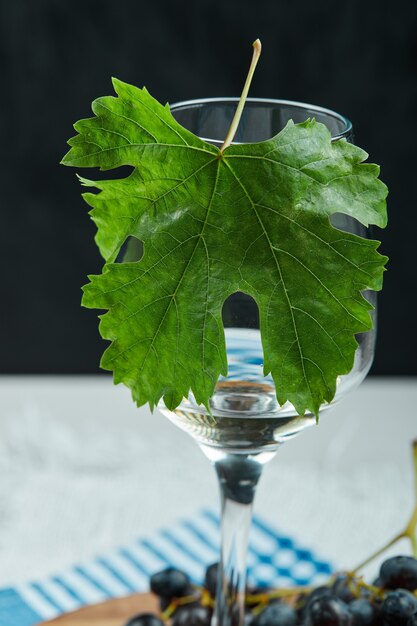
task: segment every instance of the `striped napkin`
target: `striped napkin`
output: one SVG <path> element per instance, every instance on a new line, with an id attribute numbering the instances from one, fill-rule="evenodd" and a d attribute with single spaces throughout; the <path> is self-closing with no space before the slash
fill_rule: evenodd
<path id="1" fill-rule="evenodd" d="M 0 590 L 0 626 L 30 626 L 89 604 L 139 591 L 148 591 L 150 574 L 169 566 L 175 566 L 187 572 L 196 584 L 203 580 L 206 566 L 218 560 L 219 548 L 219 517 L 217 512 L 210 509 L 203 511 L 191 519 L 181 520 L 175 525 L 160 531 L 150 537 L 138 540 L 129 546 L 118 548 L 107 554 L 42 580 L 32 581 L 9 588 Z M 259 517 L 255 517 L 251 530 L 248 563 L 249 583 L 259 586 L 286 586 L 319 583 L 329 575 L 331 568 L 329 563 L 321 559 L 312 551 L 300 545 L 292 538 L 282 535 L 269 523 Z"/>

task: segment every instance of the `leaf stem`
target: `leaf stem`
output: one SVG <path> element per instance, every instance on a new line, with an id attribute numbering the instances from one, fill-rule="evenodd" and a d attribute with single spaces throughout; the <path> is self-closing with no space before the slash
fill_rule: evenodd
<path id="1" fill-rule="evenodd" d="M 415 499 L 415 507 L 413 513 L 407 526 L 405 530 L 405 534 L 409 537 L 412 545 L 413 555 L 417 559 L 417 440 L 415 440 L 412 445 L 413 447 L 413 459 L 414 477 Z"/>
<path id="2" fill-rule="evenodd" d="M 411 516 L 404 530 L 397 535 L 386 544 L 379 549 L 354 569 L 352 573 L 355 574 L 383 553 L 390 547 L 396 543 L 401 539 L 408 538 L 411 544 L 413 555 L 417 559 L 417 440 L 412 443 L 413 451 L 414 481 L 415 483 L 415 506 Z"/>
<path id="3" fill-rule="evenodd" d="M 383 553 L 390 547 L 396 543 L 404 537 L 404 533 L 401 532 L 375 552 L 373 553 L 356 567 L 352 570 L 352 574 L 355 575 L 361 570 Z"/>
<path id="4" fill-rule="evenodd" d="M 248 73 L 240 99 L 234 116 L 230 127 L 224 142 L 220 149 L 221 154 L 227 147 L 231 145 L 237 130 L 246 101 L 256 66 L 260 56 L 262 47 L 259 39 L 256 39 L 253 43 L 253 54 L 252 59 Z"/>

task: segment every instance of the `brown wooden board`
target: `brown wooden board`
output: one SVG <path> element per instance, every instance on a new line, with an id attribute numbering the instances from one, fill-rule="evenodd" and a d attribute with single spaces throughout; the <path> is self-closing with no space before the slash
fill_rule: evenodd
<path id="1" fill-rule="evenodd" d="M 122 598 L 110 600 L 106 602 L 84 608 L 69 614 L 64 615 L 47 622 L 42 622 L 43 626 L 124 626 L 128 620 L 136 614 L 144 612 L 159 613 L 159 607 L 157 598 L 149 593 L 147 594 L 136 594 Z"/>

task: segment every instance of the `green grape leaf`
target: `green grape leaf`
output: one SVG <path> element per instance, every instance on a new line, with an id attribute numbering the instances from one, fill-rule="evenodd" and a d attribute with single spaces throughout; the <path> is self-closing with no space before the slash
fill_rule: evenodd
<path id="1" fill-rule="evenodd" d="M 92 106 L 95 117 L 76 122 L 77 135 L 69 141 L 71 148 L 62 161 L 66 165 L 106 170 L 129 164 L 132 174 L 115 180 L 80 180 L 97 191 L 83 194 L 98 229 L 96 240 L 105 262 L 101 275 L 89 276 L 90 282 L 84 289 L 83 305 L 106 310 L 99 325 L 102 337 L 112 342 L 102 357 L 102 367 L 114 371 L 114 380 L 128 385 L 138 406 L 147 402 L 153 407 L 162 397 L 169 409 L 174 409 L 191 390 L 198 402 L 208 406 L 219 376 L 228 374 L 221 306 L 230 295 L 240 290 L 254 298 L 259 309 L 265 375 L 273 375 L 279 404 L 290 401 L 301 415 L 310 410 L 317 415 L 321 404 L 334 398 L 337 376 L 350 372 L 357 343 L 354 335 L 371 329 L 370 304 L 361 294 L 365 289 L 380 290 L 386 258 L 377 252 L 379 243 L 336 229 L 329 220 L 334 213 L 348 214 L 365 225 L 386 226 L 386 186 L 378 179 L 379 167 L 365 162 L 367 153 L 343 139 L 332 143 L 328 128 L 312 119 L 300 124 L 289 123 L 278 135 L 265 142 L 229 146 L 223 153 L 176 123 L 168 107 L 160 104 L 147 92 L 114 79 L 115 97 L 98 98 Z M 115 262 L 124 243 L 132 237 L 143 243 L 143 256 L 139 261 Z"/>

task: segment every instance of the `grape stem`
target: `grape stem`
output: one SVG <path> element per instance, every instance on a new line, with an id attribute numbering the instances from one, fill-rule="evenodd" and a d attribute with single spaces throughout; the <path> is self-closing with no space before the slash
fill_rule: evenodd
<path id="1" fill-rule="evenodd" d="M 260 56 L 262 47 L 259 39 L 256 39 L 253 43 L 253 54 L 252 59 L 248 73 L 240 99 L 234 116 L 228 132 L 223 144 L 220 149 L 221 154 L 228 147 L 231 145 L 237 130 L 246 101 L 256 66 Z"/>
<path id="2" fill-rule="evenodd" d="M 355 568 L 351 573 L 355 574 L 382 554 L 390 547 L 395 544 L 400 540 L 405 538 L 409 540 L 412 548 L 413 556 L 417 559 L 417 440 L 412 443 L 413 453 L 414 479 L 415 489 L 415 506 L 412 514 L 404 530 L 395 536 L 387 543 L 379 549 Z"/>

